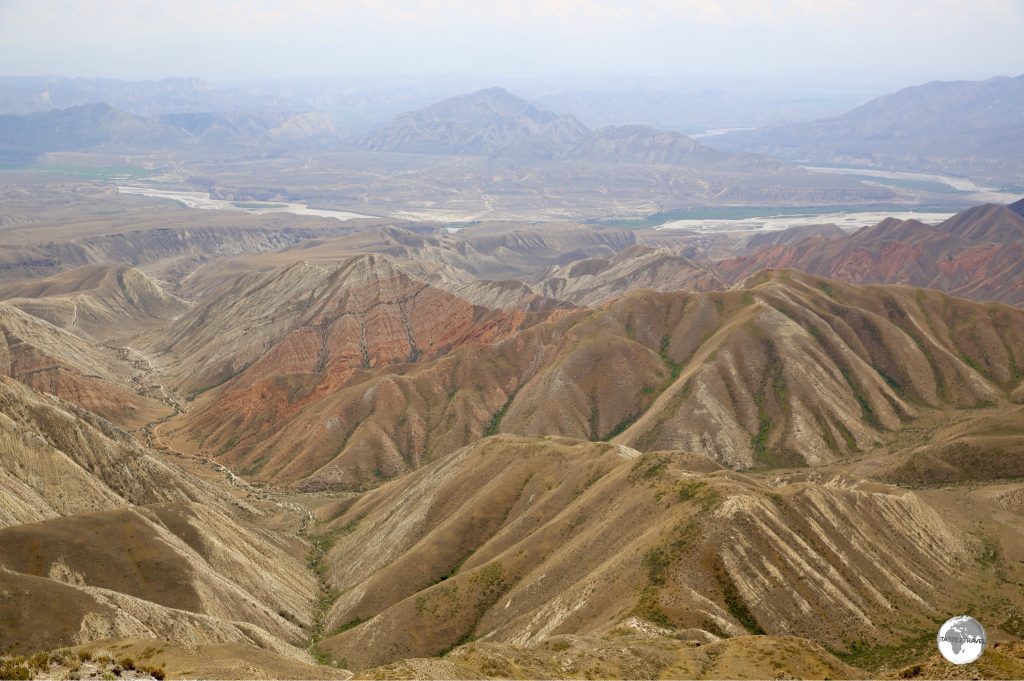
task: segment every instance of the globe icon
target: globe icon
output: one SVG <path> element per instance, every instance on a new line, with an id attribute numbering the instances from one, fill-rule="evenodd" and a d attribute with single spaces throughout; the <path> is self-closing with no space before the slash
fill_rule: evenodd
<path id="1" fill-rule="evenodd" d="M 987 640 L 984 629 L 978 621 L 966 614 L 948 619 L 940 628 L 937 637 L 938 650 L 946 660 L 954 664 L 968 664 L 975 661 L 981 656 Z"/>

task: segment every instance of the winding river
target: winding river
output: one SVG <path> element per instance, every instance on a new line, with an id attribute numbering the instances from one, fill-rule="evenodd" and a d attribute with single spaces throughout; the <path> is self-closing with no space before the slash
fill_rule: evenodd
<path id="1" fill-rule="evenodd" d="M 137 186 L 117 186 L 118 192 L 122 194 L 138 195 L 176 201 L 191 208 L 219 210 L 230 210 L 256 214 L 262 214 L 280 212 L 302 215 L 324 217 L 344 221 L 361 218 L 373 218 L 374 216 L 345 211 L 310 208 L 307 204 L 290 202 L 239 201 L 212 198 L 208 192 L 187 192 L 163 190 Z"/>

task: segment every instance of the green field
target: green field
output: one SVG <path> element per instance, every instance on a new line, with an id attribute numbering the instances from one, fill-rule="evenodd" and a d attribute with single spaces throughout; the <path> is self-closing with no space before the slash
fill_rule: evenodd
<path id="1" fill-rule="evenodd" d="M 65 175 L 79 178 L 106 181 L 113 181 L 144 178 L 163 172 L 159 169 L 147 169 L 135 167 L 111 166 L 83 166 L 64 164 L 30 163 L 0 163 L 0 170 L 13 170 Z"/>

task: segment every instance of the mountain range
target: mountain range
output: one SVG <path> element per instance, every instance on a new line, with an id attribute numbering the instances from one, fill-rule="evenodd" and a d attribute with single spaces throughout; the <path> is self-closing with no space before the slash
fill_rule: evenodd
<path id="1" fill-rule="evenodd" d="M 0 113 L 19 115 L 104 101 L 121 110 L 144 116 L 185 113 L 254 111 L 263 112 L 315 111 L 328 113 L 337 128 L 356 134 L 368 132 L 405 111 L 435 103 L 456 93 L 472 91 L 483 87 L 482 78 L 430 77 L 264 79 L 233 84 L 211 83 L 195 78 L 168 78 L 157 81 L 128 81 L 99 78 L 72 78 L 56 76 L 26 77 L 0 76 Z M 597 126 L 643 123 L 670 130 L 692 131 L 718 127 L 754 126 L 777 120 L 808 119 L 842 110 L 857 103 L 859 91 L 848 86 L 827 88 L 786 87 L 749 80 L 727 84 L 719 82 L 577 83 L 575 89 L 565 90 L 566 84 L 517 78 L 509 81 L 509 88 L 526 93 L 533 104 L 543 109 L 576 112 L 588 125 Z"/>
<path id="2" fill-rule="evenodd" d="M 637 125 L 591 129 L 570 114 L 547 112 L 498 88 L 471 93 L 400 115 L 389 125 L 342 140 L 318 114 L 167 111 L 168 102 L 236 102 L 190 81 L 139 86 L 153 112 L 129 114 L 99 103 L 2 117 L 6 145 L 35 159 L 0 171 L 0 678 L 94 679 L 701 678 L 1020 678 L 1024 667 L 1024 202 L 970 205 L 949 217 L 907 212 L 855 230 L 849 222 L 739 231 L 603 219 L 610 215 L 673 217 L 667 208 L 710 201 L 729 216 L 766 213 L 765 196 L 788 206 L 840 194 L 847 203 L 912 192 L 809 171 L 766 157 L 715 150 L 682 135 Z M 990 643 L 978 662 L 954 669 L 936 651 L 936 631 L 957 612 L 982 621 Z M 970 98 L 945 134 L 969 119 L 996 129 L 1004 112 L 972 115 Z M 992 99 L 1009 84 L 996 80 L 977 91 Z M 865 112 L 879 121 L 897 97 Z"/>
<path id="3" fill-rule="evenodd" d="M 751 131 L 736 132 L 715 138 L 715 146 L 735 151 L 752 151 L 794 161 L 907 170 L 926 170 L 962 174 L 1017 188 L 1022 169 L 1020 162 L 1024 150 L 1024 79 L 1022 75 L 1015 78 L 999 77 L 981 81 L 937 81 L 905 89 L 872 100 L 842 115 L 810 122 L 771 126 Z"/>
<path id="4" fill-rule="evenodd" d="M 730 167 L 734 170 L 776 172 L 782 169 L 782 165 L 766 158 L 757 158 L 749 155 L 740 157 L 711 149 L 680 133 L 660 131 L 650 126 L 609 126 L 592 131 L 571 114 L 557 114 L 541 110 L 501 88 L 491 88 L 443 101 L 428 107 L 400 115 L 391 124 L 376 131 L 362 140 L 360 145 L 369 150 L 380 152 L 463 155 L 475 155 L 531 161 L 560 159 L 597 163 L 624 163 L 654 165 L 679 165 L 695 167 Z"/>
<path id="5" fill-rule="evenodd" d="M 300 326 L 275 345 L 247 338 L 263 355 L 241 362 L 244 369 L 227 382 L 198 370 L 209 351 L 185 345 L 189 364 L 166 369 L 186 377 L 185 390 L 204 390 L 192 412 L 172 419 L 162 432 L 176 448 L 193 452 L 200 445 L 257 479 L 312 488 L 328 485 L 357 489 L 432 460 L 489 433 L 554 434 L 589 440 L 611 440 L 644 450 L 681 449 L 736 468 L 829 463 L 868 447 L 918 414 L 918 404 L 964 408 L 1016 395 L 1021 335 L 1013 312 L 954 306 L 936 295 L 900 289 L 872 292 L 785 271 L 751 280 L 743 288 L 721 294 L 633 293 L 597 310 L 561 313 L 525 329 L 522 316 L 440 346 L 414 329 L 389 356 L 374 349 L 373 328 L 366 327 L 367 346 L 326 329 L 326 342 L 348 348 L 349 359 L 334 366 L 332 349 L 297 353 L 293 346 L 314 331 Z M 172 339 L 191 325 L 228 316 L 198 310 L 172 327 Z M 301 273 L 292 266 L 253 288 L 268 291 Z M 257 308 L 242 290 L 217 304 Z M 360 306 L 333 311 L 342 320 L 366 314 Z M 323 370 L 295 363 L 293 357 L 327 360 Z M 235 344 L 221 341 L 220 353 Z"/>
<path id="6" fill-rule="evenodd" d="M 324 117 L 309 113 L 217 113 L 171 114 L 155 117 L 144 117 L 117 110 L 104 102 L 18 116 L 8 115 L 0 116 L 0 139 L 5 140 L 0 152 L 17 158 L 45 151 L 99 150 L 187 150 L 208 147 L 251 147 L 255 145 L 309 146 L 327 143 L 336 137 L 331 124 Z"/>
<path id="7" fill-rule="evenodd" d="M 197 78 L 168 78 L 157 81 L 128 81 L 98 78 L 34 77 L 9 77 L 0 77 L 0 98 L 4 103 L 0 113 L 21 115 L 82 106 L 104 102 L 119 109 L 140 116 L 156 116 L 181 113 L 247 111 L 293 111 L 299 108 L 295 101 L 269 95 L 253 95 L 236 88 L 216 87 Z"/>
<path id="8" fill-rule="evenodd" d="M 150 238 L 121 237 L 114 260 L 135 244 L 138 267 L 96 263 L 0 284 L 5 351 L 0 382 L 0 485 L 0 580 L 11 597 L 0 645 L 17 654 L 70 646 L 92 659 L 114 646 L 175 676 L 327 678 L 411 676 L 764 676 L 782 669 L 807 675 L 849 678 L 934 664 L 918 640 L 942 613 L 970 608 L 1002 636 L 1016 627 L 1020 500 L 1012 481 L 1024 474 L 1024 436 L 1018 427 L 1024 395 L 1024 310 L 893 282 L 849 283 L 863 259 L 813 256 L 813 249 L 885 251 L 890 242 L 920 249 L 888 278 L 939 269 L 947 257 L 992 243 L 1007 249 L 1020 242 L 1020 205 L 973 208 L 939 225 L 891 220 L 852 234 L 820 227 L 736 240 L 746 255 L 720 261 L 677 254 L 693 245 L 690 236 L 574 225 L 482 224 L 454 234 L 437 227 L 392 224 L 339 234 L 310 232 L 305 240 L 204 255 L 156 248 Z M 764 269 L 760 260 L 788 249 L 829 271 L 830 279 L 792 269 Z M 1002 268 L 969 294 L 1013 290 L 1015 270 Z M 171 293 L 147 271 L 188 270 Z M 882 636 L 894 643 L 881 667 L 869 642 Z M 1012 648 L 989 659 L 1016 670 Z M 188 249 L 221 248 L 203 237 Z"/>
<path id="9" fill-rule="evenodd" d="M 679 133 L 663 132 L 647 126 L 608 127 L 593 132 L 570 114 L 557 115 L 540 109 L 498 87 L 449 99 L 399 116 L 390 124 L 358 140 L 346 141 L 335 131 L 328 117 L 315 113 L 246 112 L 178 113 L 147 117 L 121 111 L 101 102 L 28 114 L 0 116 L 0 139 L 8 140 L 1 151 L 16 156 L 44 151 L 176 149 L 279 147 L 292 148 L 355 146 L 377 152 L 485 156 L 532 162 L 566 159 L 588 162 L 730 168 L 734 170 L 776 172 L 783 166 L 776 162 L 712 150 Z"/>

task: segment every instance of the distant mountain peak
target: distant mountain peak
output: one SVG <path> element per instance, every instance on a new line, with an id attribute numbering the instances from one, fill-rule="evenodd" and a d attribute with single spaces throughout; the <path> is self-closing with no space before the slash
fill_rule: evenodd
<path id="1" fill-rule="evenodd" d="M 486 88 L 464 95 L 464 97 L 495 98 L 510 101 L 520 102 L 524 104 L 529 104 L 525 100 L 511 93 L 507 90 L 499 86 L 494 86 Z"/>
<path id="2" fill-rule="evenodd" d="M 542 109 L 500 87 L 492 87 L 450 98 L 424 108 L 402 114 L 390 124 L 365 137 L 360 145 L 370 150 L 386 152 L 500 157 L 531 161 L 569 160 L 582 162 L 639 164 L 757 168 L 770 173 L 780 169 L 781 163 L 750 155 L 741 157 L 712 149 L 681 133 L 664 131 L 648 125 L 636 124 L 603 127 L 592 131 L 570 113 L 559 114 Z"/>
<path id="3" fill-rule="evenodd" d="M 976 81 L 935 81 L 903 89 L 875 98 L 841 115 L 812 121 L 781 124 L 750 131 L 739 131 L 717 137 L 713 146 L 727 150 L 764 153 L 787 160 L 845 166 L 892 168 L 909 167 L 907 159 L 914 157 L 913 168 L 949 175 L 959 175 L 1007 185 L 1021 177 L 1024 162 L 1024 77 L 1011 78 L 1002 76 Z"/>
<path id="4" fill-rule="evenodd" d="M 404 153 L 475 155 L 537 159 L 554 159 L 577 145 L 590 134 L 590 130 L 570 114 L 559 114 L 539 109 L 523 99 L 498 86 L 450 98 L 429 106 L 399 115 L 391 124 L 376 131 L 363 140 L 362 145 L 370 150 Z"/>
<path id="5" fill-rule="evenodd" d="M 1011 210 L 1020 215 L 1024 218 L 1024 198 L 1006 206 Z M 1024 79 L 1024 76 L 1019 77 Z"/>

